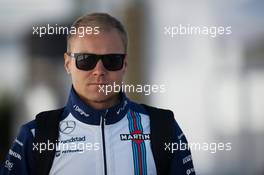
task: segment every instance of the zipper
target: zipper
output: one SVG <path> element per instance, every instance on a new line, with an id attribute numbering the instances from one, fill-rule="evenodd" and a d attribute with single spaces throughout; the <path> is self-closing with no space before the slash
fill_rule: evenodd
<path id="1" fill-rule="evenodd" d="M 101 125 L 102 139 L 103 148 L 103 152 L 104 166 L 104 174 L 107 175 L 107 168 L 106 155 L 105 140 L 105 130 L 104 132 L 106 119 L 105 117 L 108 111 L 107 110 L 103 116 L 102 114 Z"/>

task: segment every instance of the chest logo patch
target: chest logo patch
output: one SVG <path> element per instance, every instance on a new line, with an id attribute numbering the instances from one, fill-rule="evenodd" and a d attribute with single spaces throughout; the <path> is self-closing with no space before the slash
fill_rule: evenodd
<path id="1" fill-rule="evenodd" d="M 60 125 L 59 129 L 61 133 L 68 134 L 72 133 L 75 129 L 76 125 L 75 121 L 63 121 L 59 123 L 61 124 Z"/>

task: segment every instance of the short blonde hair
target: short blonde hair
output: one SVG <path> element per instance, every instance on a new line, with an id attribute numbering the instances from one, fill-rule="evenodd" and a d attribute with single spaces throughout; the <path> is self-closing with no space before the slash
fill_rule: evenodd
<path id="1" fill-rule="evenodd" d="M 86 27 L 88 26 L 93 27 L 97 26 L 100 27 L 100 32 L 105 32 L 109 31 L 113 29 L 116 29 L 120 35 L 122 41 L 124 45 L 124 49 L 126 53 L 127 49 L 128 41 L 127 33 L 124 27 L 121 22 L 112 16 L 106 13 L 92 13 L 80 17 L 75 21 L 74 22 L 71 27 L 73 27 L 77 29 L 80 27 Z M 69 33 L 67 36 L 67 51 L 69 51 L 70 47 L 70 43 L 71 37 L 72 39 L 74 35 Z"/>

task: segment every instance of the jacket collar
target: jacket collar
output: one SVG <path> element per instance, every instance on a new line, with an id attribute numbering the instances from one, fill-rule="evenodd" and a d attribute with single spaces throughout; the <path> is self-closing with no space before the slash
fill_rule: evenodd
<path id="1" fill-rule="evenodd" d="M 95 125 L 99 125 L 102 118 L 105 118 L 105 123 L 108 124 L 112 124 L 117 122 L 121 120 L 126 114 L 129 109 L 130 100 L 126 97 L 126 95 L 122 92 L 119 93 L 120 98 L 120 102 L 116 105 L 107 109 L 102 110 L 98 110 L 94 109 L 89 106 L 83 101 L 80 98 L 75 91 L 73 87 L 72 86 L 70 93 L 66 107 L 73 116 L 80 121 L 89 124 Z"/>

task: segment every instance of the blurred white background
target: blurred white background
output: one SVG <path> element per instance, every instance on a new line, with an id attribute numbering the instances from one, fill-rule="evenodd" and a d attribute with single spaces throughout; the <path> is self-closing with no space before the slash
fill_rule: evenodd
<path id="1" fill-rule="evenodd" d="M 132 99 L 160 107 L 172 109 L 178 122 L 187 136 L 189 142 L 208 143 L 215 142 L 232 143 L 232 150 L 213 153 L 209 151 L 193 150 L 192 153 L 197 174 L 206 175 L 264 175 L 264 100 L 264 0 L 232 0 L 228 1 L 212 0 L 197 1 L 185 0 L 142 1 L 100 0 L 96 1 L 72 0 L 11 0 L 0 0 L 0 66 L 0 126 L 1 134 L 0 151 L 1 159 L 15 136 L 21 124 L 33 119 L 38 112 L 56 108 L 65 104 L 70 86 L 70 81 L 63 68 L 63 53 L 66 48 L 65 36 L 48 36 L 41 38 L 32 35 L 32 26 L 52 24 L 65 25 L 70 25 L 76 17 L 93 12 L 107 12 L 121 20 L 129 31 L 129 71 L 126 79 L 127 83 L 144 84 L 164 84 L 166 88 L 166 93 L 157 93 L 146 96 L 139 94 L 128 94 Z M 231 26 L 232 34 L 219 36 L 214 38 L 204 35 L 179 35 L 172 38 L 164 35 L 164 26 L 178 26 L 178 24 L 200 26 Z"/>

